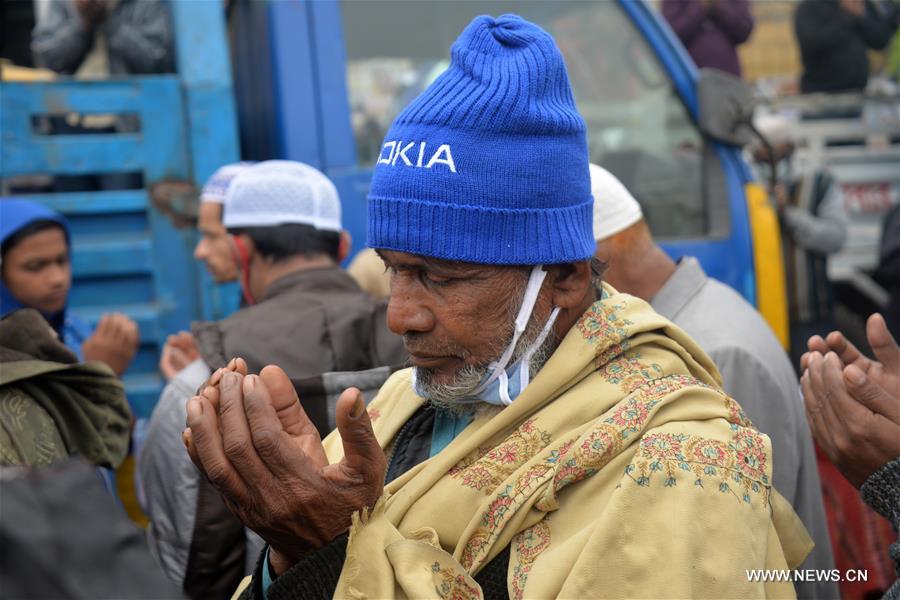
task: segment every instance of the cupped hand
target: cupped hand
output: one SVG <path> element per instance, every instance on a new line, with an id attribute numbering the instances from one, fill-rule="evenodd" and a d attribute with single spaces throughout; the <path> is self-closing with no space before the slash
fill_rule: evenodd
<path id="1" fill-rule="evenodd" d="M 167 380 L 171 380 L 181 371 L 201 356 L 193 337 L 188 331 L 182 331 L 174 335 L 170 335 L 167 339 L 162 351 L 159 366 L 161 372 Z"/>
<path id="2" fill-rule="evenodd" d="M 883 465 L 900 456 L 900 349 L 888 331 L 883 318 L 874 314 L 867 323 L 868 339 L 877 360 L 871 360 L 863 355 L 839 333 L 834 332 L 823 339 L 819 337 L 811 338 L 809 344 L 811 351 L 804 356 L 801 364 L 805 370 L 801 382 L 808 420 L 816 441 L 829 458 L 853 485 L 860 487 L 868 477 Z"/>
<path id="3" fill-rule="evenodd" d="M 374 505 L 382 493 L 387 460 L 374 435 L 361 392 L 353 387 L 343 392 L 336 405 L 337 426 L 343 441 L 344 456 L 339 463 L 329 464 L 317 430 L 303 410 L 291 381 L 282 369 L 269 365 L 258 375 L 243 375 L 232 370 L 220 371 L 217 383 L 209 386 L 187 403 L 188 425 L 183 438 L 193 461 L 219 491 L 234 514 L 270 544 L 270 565 L 279 574 L 310 552 L 326 544 L 349 528 L 353 513 Z"/>
<path id="4" fill-rule="evenodd" d="M 82 350 L 85 361 L 101 361 L 108 365 L 116 374 L 121 376 L 127 369 L 137 352 L 139 341 L 139 333 L 137 324 L 125 315 L 117 313 L 103 315 L 97 327 L 90 337 L 83 343 Z"/>

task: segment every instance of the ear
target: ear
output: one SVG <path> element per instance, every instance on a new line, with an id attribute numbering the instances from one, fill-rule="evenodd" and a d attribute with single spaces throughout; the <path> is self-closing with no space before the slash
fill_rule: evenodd
<path id="1" fill-rule="evenodd" d="M 565 309 L 577 308 L 582 306 L 590 290 L 592 274 L 589 260 L 548 266 L 548 276 L 551 280 L 553 305 Z"/>
<path id="2" fill-rule="evenodd" d="M 342 262 L 349 255 L 352 248 L 352 236 L 348 231 L 342 230 L 340 234 L 340 239 L 338 249 L 338 262 Z"/>

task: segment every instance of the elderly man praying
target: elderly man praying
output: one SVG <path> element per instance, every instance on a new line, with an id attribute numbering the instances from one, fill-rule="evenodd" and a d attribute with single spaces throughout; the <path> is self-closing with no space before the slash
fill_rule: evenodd
<path id="1" fill-rule="evenodd" d="M 257 376 L 245 376 L 242 361 L 213 375 L 209 386 L 189 401 L 185 442 L 195 462 L 222 493 L 233 512 L 268 542 L 243 597 L 273 599 L 329 596 L 361 598 L 428 597 L 792 597 L 791 583 L 750 581 L 748 569 L 790 569 L 809 553 L 810 539 L 789 506 L 772 488 L 770 440 L 751 427 L 737 403 L 722 392 L 717 368 L 691 339 L 641 300 L 600 285 L 591 258 L 595 250 L 585 125 L 576 109 L 561 54 L 549 34 L 516 16 L 476 17 L 453 46 L 450 66 L 392 124 L 375 169 L 369 200 L 369 245 L 379 251 L 391 274 L 389 326 L 403 336 L 413 367 L 392 375 L 367 409 L 357 389 L 346 389 L 336 405 L 337 430 L 321 442 L 281 368 L 268 366 Z"/>

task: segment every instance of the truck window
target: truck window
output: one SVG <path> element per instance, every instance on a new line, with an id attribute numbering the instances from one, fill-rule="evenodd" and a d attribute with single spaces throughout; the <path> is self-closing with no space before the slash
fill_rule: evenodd
<path id="1" fill-rule="evenodd" d="M 588 124 L 590 159 L 615 173 L 642 204 L 648 222 L 655 235 L 662 239 L 705 237 L 709 232 L 704 189 L 704 140 L 653 51 L 617 3 L 604 0 L 543 2 L 463 1 L 410 2 L 403 0 L 381 0 L 365 2 L 349 1 L 342 4 L 350 109 L 359 167 L 371 169 L 378 155 L 384 135 L 396 114 L 448 66 L 450 45 L 471 19 L 480 14 L 499 15 L 511 11 L 542 26 L 555 37 L 565 57 L 578 108 Z"/>

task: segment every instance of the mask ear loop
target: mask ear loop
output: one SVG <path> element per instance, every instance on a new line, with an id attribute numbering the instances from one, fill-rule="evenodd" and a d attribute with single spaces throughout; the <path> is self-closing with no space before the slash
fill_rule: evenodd
<path id="1" fill-rule="evenodd" d="M 511 358 L 519 339 L 524 332 L 531 315 L 543 282 L 547 274 L 543 269 L 543 265 L 535 265 L 532 269 L 524 295 L 522 305 L 516 319 L 513 337 L 510 343 L 499 360 L 489 365 L 492 372 L 489 378 L 473 391 L 473 394 L 479 394 L 497 379 L 505 376 L 505 370 Z M 501 388 L 501 398 L 503 393 Z"/>
<path id="2" fill-rule="evenodd" d="M 530 360 L 537 350 L 544 342 L 551 330 L 554 323 L 557 318 L 561 308 L 557 306 L 553 308 L 552 312 L 538 337 L 533 344 L 522 356 L 523 367 L 520 371 L 520 394 L 527 387 L 530 382 Z"/>
<path id="3" fill-rule="evenodd" d="M 241 283 L 242 293 L 245 301 L 248 307 L 257 303 L 250 292 L 249 279 L 249 254 L 242 240 L 237 235 L 231 235 L 237 253 L 239 264 L 241 271 Z"/>

